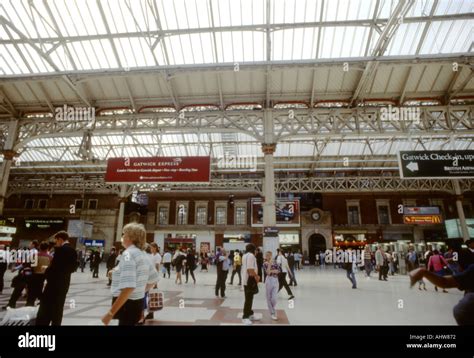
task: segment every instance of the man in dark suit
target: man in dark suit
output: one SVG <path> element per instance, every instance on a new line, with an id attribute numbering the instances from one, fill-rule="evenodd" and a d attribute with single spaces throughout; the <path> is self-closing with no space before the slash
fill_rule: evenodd
<path id="1" fill-rule="evenodd" d="M 61 231 L 55 234 L 56 245 L 54 251 L 54 255 L 50 265 L 45 272 L 47 283 L 42 296 L 36 320 L 36 325 L 61 325 L 65 300 L 69 288 L 71 275 L 77 268 L 77 253 L 71 246 L 68 241 L 69 237 L 66 231 Z"/>

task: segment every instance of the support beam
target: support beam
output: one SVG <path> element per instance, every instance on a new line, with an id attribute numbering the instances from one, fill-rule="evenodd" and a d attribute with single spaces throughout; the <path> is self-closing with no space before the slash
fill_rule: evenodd
<path id="1" fill-rule="evenodd" d="M 459 182 L 458 180 L 452 180 L 454 189 L 455 190 L 456 200 L 456 205 L 462 233 L 463 238 L 464 242 L 470 239 L 465 215 L 463 205 L 463 198 L 462 193 Z"/>
<path id="2" fill-rule="evenodd" d="M 120 243 L 122 235 L 122 231 L 124 224 L 125 204 L 127 200 L 127 185 L 121 185 L 120 187 L 119 200 L 119 208 L 117 220 L 116 233 L 115 241 Z"/>

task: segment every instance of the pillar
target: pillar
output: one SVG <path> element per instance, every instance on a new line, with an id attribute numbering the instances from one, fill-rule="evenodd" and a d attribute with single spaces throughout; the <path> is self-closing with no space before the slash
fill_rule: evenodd
<path id="1" fill-rule="evenodd" d="M 456 196 L 456 204 L 458 215 L 460 222 L 462 237 L 464 241 L 470 240 L 469 239 L 469 233 L 463 207 L 463 198 L 461 189 L 458 180 L 452 180 Z"/>
<path id="2" fill-rule="evenodd" d="M 4 145 L 3 151 L 2 153 L 4 157 L 2 165 L 0 167 L 0 216 L 3 215 L 4 205 L 6 197 L 10 172 L 13 159 L 17 154 L 14 149 L 16 142 L 18 132 L 19 124 L 18 120 L 10 122 L 7 136 Z"/>
<path id="3" fill-rule="evenodd" d="M 272 116 L 270 110 L 265 110 L 264 115 L 264 142 L 262 145 L 262 149 L 264 156 L 264 162 L 265 166 L 264 170 L 265 178 L 264 176 L 263 191 L 264 198 L 263 207 L 263 227 L 271 227 L 276 225 L 275 198 L 276 197 L 275 192 L 274 165 L 273 156 L 276 149 L 276 145 L 274 142 L 274 128 Z M 276 254 L 276 250 L 279 246 L 279 237 L 265 237 L 265 234 L 263 237 L 263 249 L 264 253 L 270 251 Z"/>
<path id="4" fill-rule="evenodd" d="M 119 211 L 117 221 L 116 238 L 115 242 L 120 242 L 121 240 L 122 235 L 122 231 L 124 224 L 124 220 L 125 204 L 127 200 L 126 191 L 127 193 L 127 185 L 121 185 L 120 187 L 119 200 L 120 202 L 119 207 Z"/>

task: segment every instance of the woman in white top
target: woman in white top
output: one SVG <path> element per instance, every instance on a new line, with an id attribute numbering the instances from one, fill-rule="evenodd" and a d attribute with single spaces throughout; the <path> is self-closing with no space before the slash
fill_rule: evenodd
<path id="1" fill-rule="evenodd" d="M 129 223 L 123 229 L 122 244 L 126 249 L 123 253 L 119 265 L 111 271 L 112 279 L 111 289 L 113 298 L 113 303 L 111 309 L 103 316 L 102 321 L 107 326 L 114 316 L 119 319 L 119 325 L 135 325 L 139 322 L 143 309 L 143 300 L 146 292 L 154 286 L 158 280 L 158 274 L 144 251 L 146 243 L 146 232 L 143 224 Z"/>

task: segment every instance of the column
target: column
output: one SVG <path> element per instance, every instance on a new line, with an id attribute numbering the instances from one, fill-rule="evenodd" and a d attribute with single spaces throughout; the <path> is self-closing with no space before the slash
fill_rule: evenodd
<path id="1" fill-rule="evenodd" d="M 117 242 L 121 241 L 122 234 L 122 230 L 124 225 L 124 220 L 125 204 L 127 200 L 126 192 L 127 190 L 127 185 L 121 185 L 120 187 L 119 202 L 120 202 L 119 207 L 119 211 L 117 220 L 116 239 L 115 241 Z"/>
<path id="2" fill-rule="evenodd" d="M 462 236 L 464 241 L 470 240 L 469 239 L 469 233 L 463 207 L 463 198 L 461 189 L 458 180 L 452 180 L 456 196 L 456 204 L 458 215 L 460 222 Z"/>
<path id="3" fill-rule="evenodd" d="M 273 155 L 276 149 L 276 143 L 274 143 L 274 128 L 272 116 L 270 110 L 265 110 L 264 115 L 264 142 L 262 145 L 262 149 L 264 156 L 264 162 L 265 166 L 264 170 L 265 178 L 264 176 L 263 191 L 264 198 L 263 207 L 263 228 L 277 225 L 276 224 L 275 199 L 275 193 L 274 166 Z M 263 236 L 263 249 L 264 253 L 270 251 L 276 254 L 276 250 L 279 246 L 279 237 L 267 237 Z"/>
<path id="4" fill-rule="evenodd" d="M 3 215 L 4 204 L 6 197 L 8 185 L 10 171 L 14 156 L 18 155 L 14 150 L 14 145 L 15 147 L 18 132 L 19 124 L 18 120 L 10 122 L 7 135 L 2 153 L 4 157 L 2 165 L 0 167 L 0 216 Z"/>

